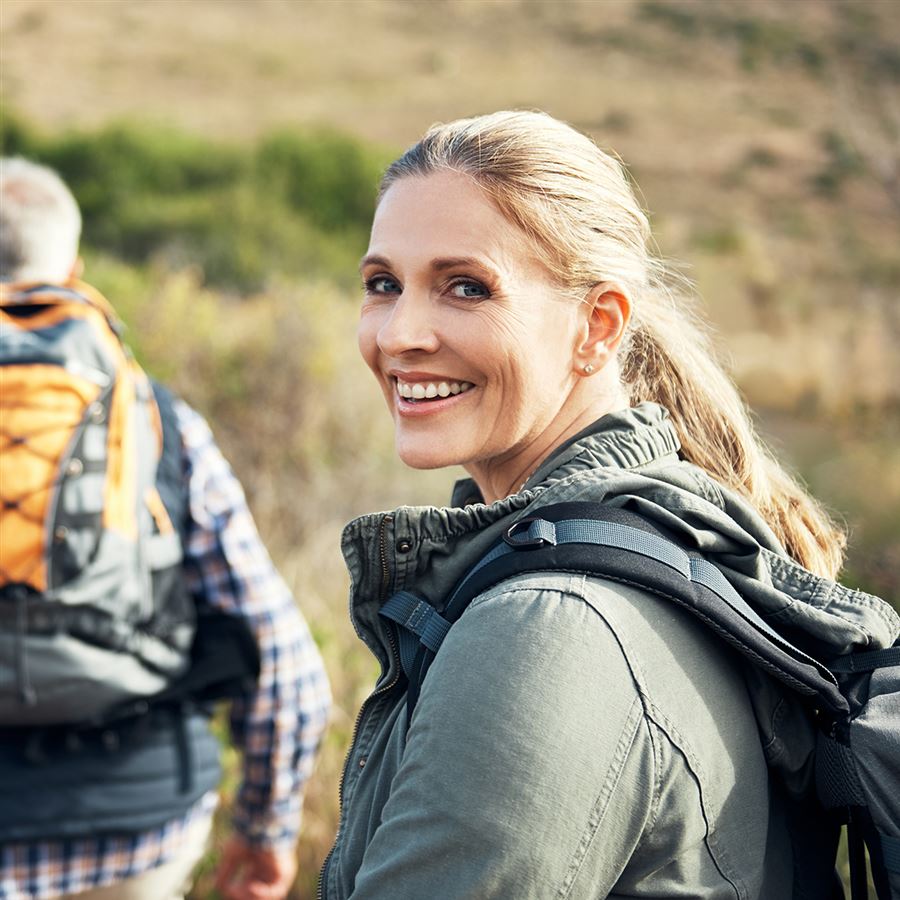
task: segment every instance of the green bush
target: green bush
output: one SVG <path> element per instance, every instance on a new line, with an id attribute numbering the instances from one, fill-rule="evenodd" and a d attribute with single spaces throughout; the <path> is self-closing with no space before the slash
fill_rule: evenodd
<path id="1" fill-rule="evenodd" d="M 340 231 L 348 228 L 367 231 L 374 208 L 374 197 L 380 174 L 391 160 L 385 156 L 374 154 L 354 139 L 327 130 L 316 134 L 280 131 L 265 139 L 260 146 L 257 156 L 259 183 L 270 195 L 277 194 L 292 209 L 305 215 L 316 227 Z"/>
<path id="2" fill-rule="evenodd" d="M 325 276 L 347 287 L 355 278 L 356 261 L 364 250 L 379 174 L 389 160 L 388 153 L 373 151 L 354 139 L 332 132 L 278 132 L 254 146 L 227 145 L 167 129 L 123 122 L 95 131 L 71 131 L 52 138 L 40 134 L 14 114 L 4 116 L 2 154 L 22 155 L 50 165 L 68 182 L 83 211 L 85 246 L 137 264 L 160 259 L 175 269 L 188 264 L 201 269 L 205 283 L 244 295 L 265 289 L 275 276 Z"/>

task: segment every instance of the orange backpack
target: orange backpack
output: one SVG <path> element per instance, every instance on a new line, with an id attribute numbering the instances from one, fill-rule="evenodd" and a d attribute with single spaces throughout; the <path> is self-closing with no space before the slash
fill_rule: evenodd
<path id="1" fill-rule="evenodd" d="M 182 561 L 181 540 L 159 495 L 157 479 L 162 447 L 162 423 L 151 383 L 124 347 L 114 313 L 103 297 L 82 283 L 68 287 L 0 285 L 0 667 L 0 724 L 22 725 L 98 721 L 138 698 L 154 696 L 187 669 L 195 614 L 180 577 L 171 577 Z"/>

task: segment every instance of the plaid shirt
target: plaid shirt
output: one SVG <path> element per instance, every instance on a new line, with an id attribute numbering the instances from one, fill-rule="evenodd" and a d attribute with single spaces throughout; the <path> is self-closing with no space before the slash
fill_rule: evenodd
<path id="1" fill-rule="evenodd" d="M 175 405 L 183 440 L 191 519 L 185 549 L 185 572 L 191 592 L 214 607 L 246 617 L 257 638 L 261 655 L 261 671 L 256 693 L 231 703 L 231 729 L 234 743 L 243 751 L 243 778 L 234 805 L 233 826 L 252 845 L 293 846 L 299 830 L 303 791 L 330 708 L 329 685 L 318 650 L 288 588 L 275 569 L 259 537 L 241 487 L 218 448 L 204 419 L 179 400 Z M 77 840 L 0 845 L 0 900 L 42 900 L 109 884 L 141 874 L 170 860 L 179 850 L 183 834 L 201 818 L 212 816 L 218 798 L 214 792 L 203 797 L 188 813 L 157 829 L 139 834 Z"/>

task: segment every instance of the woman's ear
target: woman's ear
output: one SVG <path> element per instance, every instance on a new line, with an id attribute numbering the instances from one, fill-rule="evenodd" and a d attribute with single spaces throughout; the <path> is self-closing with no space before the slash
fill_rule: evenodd
<path id="1" fill-rule="evenodd" d="M 615 284 L 603 282 L 593 286 L 581 303 L 582 317 L 575 356 L 575 367 L 586 375 L 601 369 L 614 357 L 624 335 L 631 315 L 631 303 L 624 291 Z"/>

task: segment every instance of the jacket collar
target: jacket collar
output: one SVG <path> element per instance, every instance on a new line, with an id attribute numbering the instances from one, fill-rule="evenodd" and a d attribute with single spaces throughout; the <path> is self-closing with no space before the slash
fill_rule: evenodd
<path id="1" fill-rule="evenodd" d="M 588 478 L 598 469 L 612 476 L 647 467 L 676 463 L 679 441 L 665 410 L 653 404 L 643 404 L 638 407 L 606 415 L 556 449 L 517 493 L 487 505 L 471 478 L 456 483 L 450 507 L 406 507 L 356 518 L 345 527 L 341 545 L 351 578 L 350 613 L 357 631 L 385 666 L 390 661 L 385 646 L 385 629 L 377 613 L 386 598 L 398 590 L 411 590 L 436 604 L 492 545 L 512 519 L 541 497 L 553 502 L 547 491 L 555 484 Z"/>
<path id="2" fill-rule="evenodd" d="M 701 550 L 758 612 L 813 656 L 823 660 L 861 648 L 874 649 L 892 645 L 900 632 L 900 619 L 887 603 L 808 572 L 789 559 L 768 525 L 747 501 L 719 485 L 701 470 L 677 457 L 679 442 L 666 411 L 651 403 L 605 416 L 553 452 L 519 492 L 486 506 L 469 479 L 458 483 L 454 492 L 455 507 L 406 507 L 353 520 L 344 530 L 342 547 L 351 577 L 350 615 L 358 632 L 386 667 L 391 660 L 385 628 L 377 612 L 391 592 L 410 589 L 436 605 L 527 507 L 531 513 L 548 504 L 581 499 L 629 508 L 678 535 L 683 544 Z"/>
<path id="3" fill-rule="evenodd" d="M 615 412 L 603 416 L 556 448 L 525 483 L 522 490 L 540 489 L 581 469 L 614 466 L 624 469 L 638 469 L 676 454 L 680 449 L 680 442 L 666 410 L 656 404 L 645 403 L 633 408 Z M 481 494 L 473 479 L 466 478 L 458 481 L 454 487 L 451 505 L 456 506 L 484 502 Z"/>

